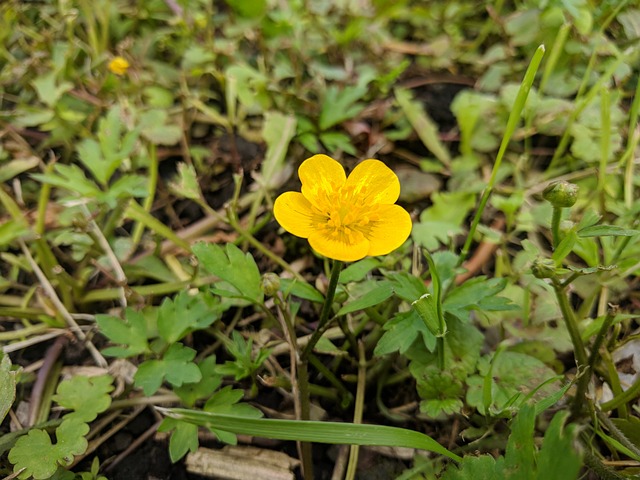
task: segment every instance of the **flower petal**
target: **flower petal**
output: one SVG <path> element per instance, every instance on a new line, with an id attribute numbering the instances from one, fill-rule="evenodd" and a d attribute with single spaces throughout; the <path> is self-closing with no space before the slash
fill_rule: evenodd
<path id="1" fill-rule="evenodd" d="M 308 239 L 311 246 L 316 252 L 326 257 L 337 260 L 348 262 L 356 261 L 361 259 L 368 255 L 369 248 L 369 241 L 359 232 L 354 232 L 353 238 L 350 241 L 343 237 L 339 236 L 331 236 L 324 234 L 320 231 L 315 231 Z"/>
<path id="2" fill-rule="evenodd" d="M 400 193 L 400 184 L 397 175 L 388 167 L 383 162 L 372 159 L 368 159 L 358 164 L 350 174 L 346 182 L 346 186 L 354 188 L 354 197 L 361 197 L 364 204 L 392 204 L 396 202 Z"/>
<path id="3" fill-rule="evenodd" d="M 387 254 L 401 246 L 410 235 L 412 228 L 412 222 L 409 213 L 403 208 L 397 205 L 380 205 L 376 210 L 377 217 L 368 230 L 367 235 L 369 242 L 369 247 L 368 256 L 375 256 Z"/>
<path id="4" fill-rule="evenodd" d="M 334 199 L 336 193 L 346 180 L 346 175 L 344 169 L 340 163 L 326 155 L 319 154 L 311 157 L 304 161 L 300 166 L 298 171 L 302 186 L 301 190 L 303 195 L 315 206 L 324 212 Z"/>
<path id="5" fill-rule="evenodd" d="M 278 223 L 286 230 L 292 234 L 304 238 L 308 238 L 317 228 L 314 218 L 316 216 L 309 201 L 300 192 L 285 192 L 275 199 L 273 210 L 274 215 Z"/>

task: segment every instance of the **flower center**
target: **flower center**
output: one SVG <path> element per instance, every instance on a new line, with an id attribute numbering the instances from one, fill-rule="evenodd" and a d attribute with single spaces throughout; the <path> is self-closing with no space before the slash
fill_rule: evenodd
<path id="1" fill-rule="evenodd" d="M 328 237 L 350 245 L 362 241 L 362 237 L 368 238 L 375 217 L 375 207 L 365 203 L 366 198 L 363 191 L 364 186 L 356 192 L 354 188 L 349 186 L 343 186 L 337 190 L 334 196 L 324 205 L 319 226 Z"/>

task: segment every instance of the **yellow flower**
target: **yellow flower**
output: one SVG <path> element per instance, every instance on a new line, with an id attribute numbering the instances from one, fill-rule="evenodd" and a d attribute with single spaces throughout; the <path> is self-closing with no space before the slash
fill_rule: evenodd
<path id="1" fill-rule="evenodd" d="M 109 70 L 116 75 L 120 76 L 124 75 L 127 71 L 130 65 L 128 61 L 124 57 L 117 56 L 110 61 L 108 65 Z"/>
<path id="2" fill-rule="evenodd" d="M 274 214 L 276 219 L 285 230 L 301 238 L 307 238 L 312 248 L 317 252 L 329 258 L 342 261 L 355 261 L 368 256 L 384 255 L 398 248 L 409 236 L 412 226 L 411 218 L 406 210 L 395 204 L 400 192 L 400 183 L 395 173 L 380 161 L 369 159 L 358 164 L 347 179 L 343 167 L 336 161 L 325 155 L 316 155 L 302 162 L 298 172 L 302 185 L 301 192 L 286 192 L 279 196 L 274 203 Z"/>

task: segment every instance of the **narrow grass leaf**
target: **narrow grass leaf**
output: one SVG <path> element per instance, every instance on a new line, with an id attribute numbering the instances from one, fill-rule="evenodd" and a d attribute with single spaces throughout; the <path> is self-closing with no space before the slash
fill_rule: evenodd
<path id="1" fill-rule="evenodd" d="M 209 427 L 238 434 L 250 435 L 273 439 L 312 442 L 331 444 L 370 445 L 413 448 L 430 451 L 442 455 L 459 462 L 462 458 L 443 447 L 433 439 L 419 432 L 395 427 L 366 424 L 350 424 L 346 423 L 247 418 L 176 408 L 167 408 L 155 407 L 163 414 L 172 418 L 192 422 L 198 425 Z"/>

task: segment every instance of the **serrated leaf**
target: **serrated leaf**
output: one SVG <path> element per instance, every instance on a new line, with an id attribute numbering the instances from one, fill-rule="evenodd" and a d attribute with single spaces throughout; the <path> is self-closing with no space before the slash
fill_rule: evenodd
<path id="1" fill-rule="evenodd" d="M 197 450 L 199 445 L 198 434 L 198 426 L 182 421 L 170 418 L 165 418 L 157 429 L 161 432 L 172 431 L 169 442 L 169 452 L 172 463 L 176 463 L 189 451 L 193 453 Z"/>
<path id="2" fill-rule="evenodd" d="M 111 398 L 109 394 L 114 388 L 112 384 L 114 379 L 108 375 L 93 377 L 77 376 L 62 382 L 58 385 L 57 392 L 52 399 L 62 406 L 75 411 L 64 416 L 68 419 L 75 419 L 84 422 L 91 422 L 97 417 L 98 413 L 104 412 L 111 404 Z"/>
<path id="3" fill-rule="evenodd" d="M 196 351 L 179 343 L 174 343 L 169 348 L 161 360 L 149 360 L 142 363 L 139 367 L 134 377 L 135 385 L 142 388 L 146 396 L 150 396 L 158 390 L 165 379 L 174 386 L 179 387 L 185 383 L 190 383 L 199 382 L 202 377 L 200 370 L 196 364 L 192 362 L 196 354 Z"/>
<path id="4" fill-rule="evenodd" d="M 169 187 L 172 192 L 181 198 L 194 199 L 199 199 L 201 195 L 201 192 L 197 177 L 197 174 L 193 165 L 184 162 L 180 162 L 177 167 L 178 169 L 177 175 L 172 182 L 169 183 Z"/>
<path id="5" fill-rule="evenodd" d="M 218 313 L 214 307 L 214 298 L 200 292 L 196 295 L 192 295 L 184 291 L 173 297 L 175 299 L 165 298 L 158 310 L 158 333 L 169 345 L 181 339 L 188 333 L 195 330 L 207 328 L 218 319 Z"/>
<path id="6" fill-rule="evenodd" d="M 87 179 L 83 171 L 76 165 L 70 165 L 56 164 L 54 167 L 54 172 L 50 172 L 43 174 L 31 174 L 32 178 L 51 185 L 68 190 L 70 192 L 76 193 L 83 197 L 95 198 L 102 193 L 100 189 L 94 183 Z"/>
<path id="7" fill-rule="evenodd" d="M 206 398 L 212 395 L 218 388 L 222 381 L 222 376 L 217 370 L 216 357 L 213 355 L 206 358 L 197 365 L 201 373 L 201 380 L 197 382 L 185 383 L 179 387 L 175 387 L 174 391 L 180 398 L 187 407 L 193 407 L 198 400 Z"/>
<path id="8" fill-rule="evenodd" d="M 577 444 L 576 439 L 578 432 L 577 425 L 570 424 L 566 425 L 565 423 L 569 415 L 568 411 L 561 411 L 556 414 L 550 424 L 546 431 L 541 449 L 537 459 L 538 469 L 536 480 L 572 480 L 578 478 L 579 472 L 582 465 L 582 456 L 576 449 Z"/>
<path id="9" fill-rule="evenodd" d="M 149 351 L 147 325 L 143 314 L 130 308 L 125 309 L 125 321 L 113 316 L 101 314 L 96 315 L 96 322 L 100 328 L 100 331 L 113 343 L 120 344 L 124 347 L 112 347 L 104 350 L 104 354 L 119 357 L 129 357 L 144 353 Z"/>
<path id="10" fill-rule="evenodd" d="M 255 302 L 262 302 L 263 294 L 261 287 L 261 276 L 255 261 L 250 253 L 244 253 L 237 247 L 229 242 L 224 249 L 218 245 L 201 242 L 193 245 L 193 251 L 201 264 L 208 272 L 227 282 L 233 287 L 235 296 Z"/>
<path id="11" fill-rule="evenodd" d="M 444 473 L 441 478 L 443 480 L 494 480 L 504 478 L 502 473 L 504 460 L 502 456 L 497 459 L 490 455 L 486 455 L 476 456 L 468 455 L 463 458 L 461 463 L 457 466 L 452 464 Z"/>
<path id="12" fill-rule="evenodd" d="M 534 436 L 535 418 L 535 407 L 528 405 L 524 405 L 520 410 L 511 425 L 511 434 L 507 446 L 505 456 L 505 478 L 511 478 L 524 480 L 528 480 L 534 478 L 535 454 Z"/>
<path id="13" fill-rule="evenodd" d="M 491 374 L 491 390 L 492 408 L 499 412 L 503 411 L 514 396 L 520 394 L 525 395 L 548 380 L 556 377 L 555 372 L 539 360 L 523 353 L 509 351 L 505 351 L 498 356 L 492 364 Z M 468 379 L 467 403 L 484 412 L 483 386 L 484 382 L 483 377 L 473 376 Z M 536 392 L 536 398 L 552 394 L 556 389 L 551 385 L 546 385 Z"/>
<path id="14" fill-rule="evenodd" d="M 348 86 L 341 89 L 333 85 L 327 88 L 323 102 L 318 124 L 321 130 L 326 130 L 333 126 L 350 119 L 359 114 L 364 108 L 364 104 L 358 102 L 367 92 L 366 84 L 362 85 Z"/>
<path id="15" fill-rule="evenodd" d="M 398 297 L 410 303 L 414 301 L 427 292 L 427 290 L 423 280 L 406 272 L 389 272 L 384 275 L 391 281 L 394 291 Z"/>
<path id="16" fill-rule="evenodd" d="M 374 355 L 380 356 L 396 352 L 403 354 L 407 351 L 418 337 L 421 336 L 423 343 L 427 350 L 431 351 L 435 348 L 436 340 L 435 336 L 431 333 L 419 316 L 414 311 L 410 311 L 399 314 L 384 325 L 385 334 L 379 339 L 374 351 Z"/>
<path id="17" fill-rule="evenodd" d="M 425 368 L 421 371 L 419 376 L 416 377 L 418 394 L 422 400 L 420 403 L 420 411 L 431 417 L 436 418 L 443 414 L 448 415 L 459 413 L 463 406 L 462 398 L 464 394 L 464 390 L 462 382 L 453 376 L 450 372 L 441 370 L 434 366 Z"/>

